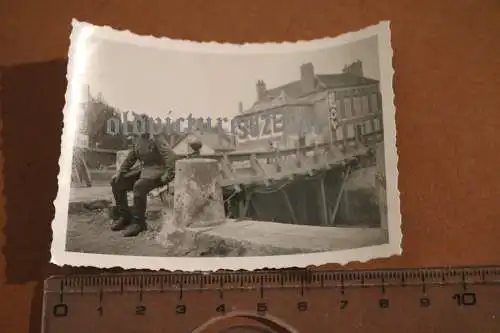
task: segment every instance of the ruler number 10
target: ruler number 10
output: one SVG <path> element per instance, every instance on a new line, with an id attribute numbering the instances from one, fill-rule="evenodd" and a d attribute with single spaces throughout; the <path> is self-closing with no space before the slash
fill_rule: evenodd
<path id="1" fill-rule="evenodd" d="M 472 306 L 476 305 L 476 294 L 474 293 L 457 293 L 459 294 L 454 294 L 452 298 L 456 301 L 458 306 Z"/>

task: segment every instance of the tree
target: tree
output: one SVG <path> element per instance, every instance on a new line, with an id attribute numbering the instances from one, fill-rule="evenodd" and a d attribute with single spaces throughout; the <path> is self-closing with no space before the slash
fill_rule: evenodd
<path id="1" fill-rule="evenodd" d="M 120 113 L 113 107 L 108 104 L 100 97 L 96 97 L 90 96 L 89 99 L 84 108 L 86 117 L 87 127 L 87 133 L 89 137 L 89 143 L 90 147 L 94 147 L 106 149 L 116 149 L 114 150 L 126 149 L 126 137 L 120 132 L 117 134 L 108 134 L 107 121 L 113 117 L 120 117 Z"/>

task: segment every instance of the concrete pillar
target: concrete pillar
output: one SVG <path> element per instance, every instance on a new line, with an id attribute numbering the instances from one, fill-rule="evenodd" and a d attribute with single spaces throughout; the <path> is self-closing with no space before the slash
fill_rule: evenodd
<path id="1" fill-rule="evenodd" d="M 176 162 L 176 174 L 174 182 L 174 201 L 173 222 L 176 227 L 183 229 L 189 227 L 205 227 L 220 223 L 225 221 L 225 215 L 223 201 L 222 191 L 219 185 L 219 180 L 220 174 L 218 161 L 210 159 L 198 158 L 180 160 Z"/>
<path id="2" fill-rule="evenodd" d="M 158 240 L 165 245 L 171 245 L 179 248 L 188 248 L 194 246 L 192 237 L 198 230 L 202 230 L 206 227 L 210 227 L 224 223 L 226 220 L 223 201 L 222 191 L 219 185 L 219 180 L 220 174 L 218 161 L 212 159 L 198 158 L 184 159 L 176 161 L 176 173 L 174 183 L 174 198 L 173 211 L 170 217 L 164 221 Z"/>

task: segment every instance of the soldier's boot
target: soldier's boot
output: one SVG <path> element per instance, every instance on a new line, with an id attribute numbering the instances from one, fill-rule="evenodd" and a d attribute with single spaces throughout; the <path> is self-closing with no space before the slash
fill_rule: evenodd
<path id="1" fill-rule="evenodd" d="M 134 215 L 130 225 L 126 229 L 124 233 L 124 237 L 134 237 L 138 235 L 142 232 L 147 230 L 146 217 L 147 200 L 147 196 L 134 196 Z"/>
<path id="2" fill-rule="evenodd" d="M 131 218 L 129 217 L 121 217 L 112 225 L 111 230 L 114 231 L 119 231 L 123 230 L 128 226 L 131 224 Z"/>
<path id="3" fill-rule="evenodd" d="M 131 222 L 131 214 L 128 205 L 126 191 L 124 194 L 120 193 L 116 196 L 117 202 L 116 202 L 118 209 L 118 218 L 113 224 L 111 228 L 112 231 L 120 231 L 126 228 Z"/>

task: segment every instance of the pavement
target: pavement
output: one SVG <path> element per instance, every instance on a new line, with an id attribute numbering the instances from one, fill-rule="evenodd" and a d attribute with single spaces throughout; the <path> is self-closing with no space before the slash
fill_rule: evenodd
<path id="1" fill-rule="evenodd" d="M 264 221 L 256 221 L 244 220 L 242 221 L 230 221 L 204 233 L 208 235 L 225 239 L 232 239 L 238 241 L 250 242 L 255 246 L 267 246 L 271 244 L 275 247 L 302 251 L 328 251 L 335 250 L 348 249 L 354 247 L 360 247 L 385 243 L 384 234 L 380 228 L 350 228 L 295 225 Z"/>
<path id="2" fill-rule="evenodd" d="M 72 214 L 76 214 L 96 210 L 110 208 L 113 204 L 113 196 L 110 186 L 94 186 L 89 188 L 83 187 L 78 187 L 72 188 L 70 192 L 69 213 Z M 156 213 L 166 208 L 166 206 L 159 198 L 155 197 L 156 198 L 149 198 L 148 205 L 148 212 L 155 214 Z M 128 192 L 129 205 L 132 205 L 132 192 Z"/>
<path id="3" fill-rule="evenodd" d="M 164 235 L 162 231 L 157 239 L 167 247 L 170 253 L 176 256 L 262 256 L 333 251 L 350 249 L 384 244 L 388 242 L 388 233 L 379 228 L 350 228 L 295 225 L 263 221 L 241 220 L 229 220 L 220 225 L 208 228 L 189 228 L 182 232 L 174 232 L 169 235 Z"/>
<path id="4" fill-rule="evenodd" d="M 111 201 L 113 197 L 110 186 L 95 186 L 88 188 L 84 187 L 80 188 L 80 187 L 71 188 L 70 193 L 70 203 L 81 202 L 91 202 L 95 200 L 109 200 Z"/>
<path id="5" fill-rule="evenodd" d="M 328 227 L 296 225 L 264 221 L 242 220 L 229 220 L 212 228 L 188 229 L 185 235 L 179 237 L 177 242 L 166 242 L 158 237 L 157 246 L 173 247 L 173 251 L 166 251 L 171 256 L 254 256 L 320 252 L 356 248 L 383 244 L 388 242 L 387 232 L 378 228 Z M 75 188 L 71 190 L 70 201 L 70 213 L 77 214 L 94 210 L 104 209 L 110 206 L 112 202 L 112 195 L 110 187 L 101 186 L 89 188 Z M 150 223 L 158 224 L 155 228 L 159 234 L 167 215 L 171 217 L 171 211 L 160 203 L 153 199 L 148 206 L 148 211 L 161 210 L 163 218 L 159 216 Z M 191 240 L 186 243 L 186 238 Z"/>

